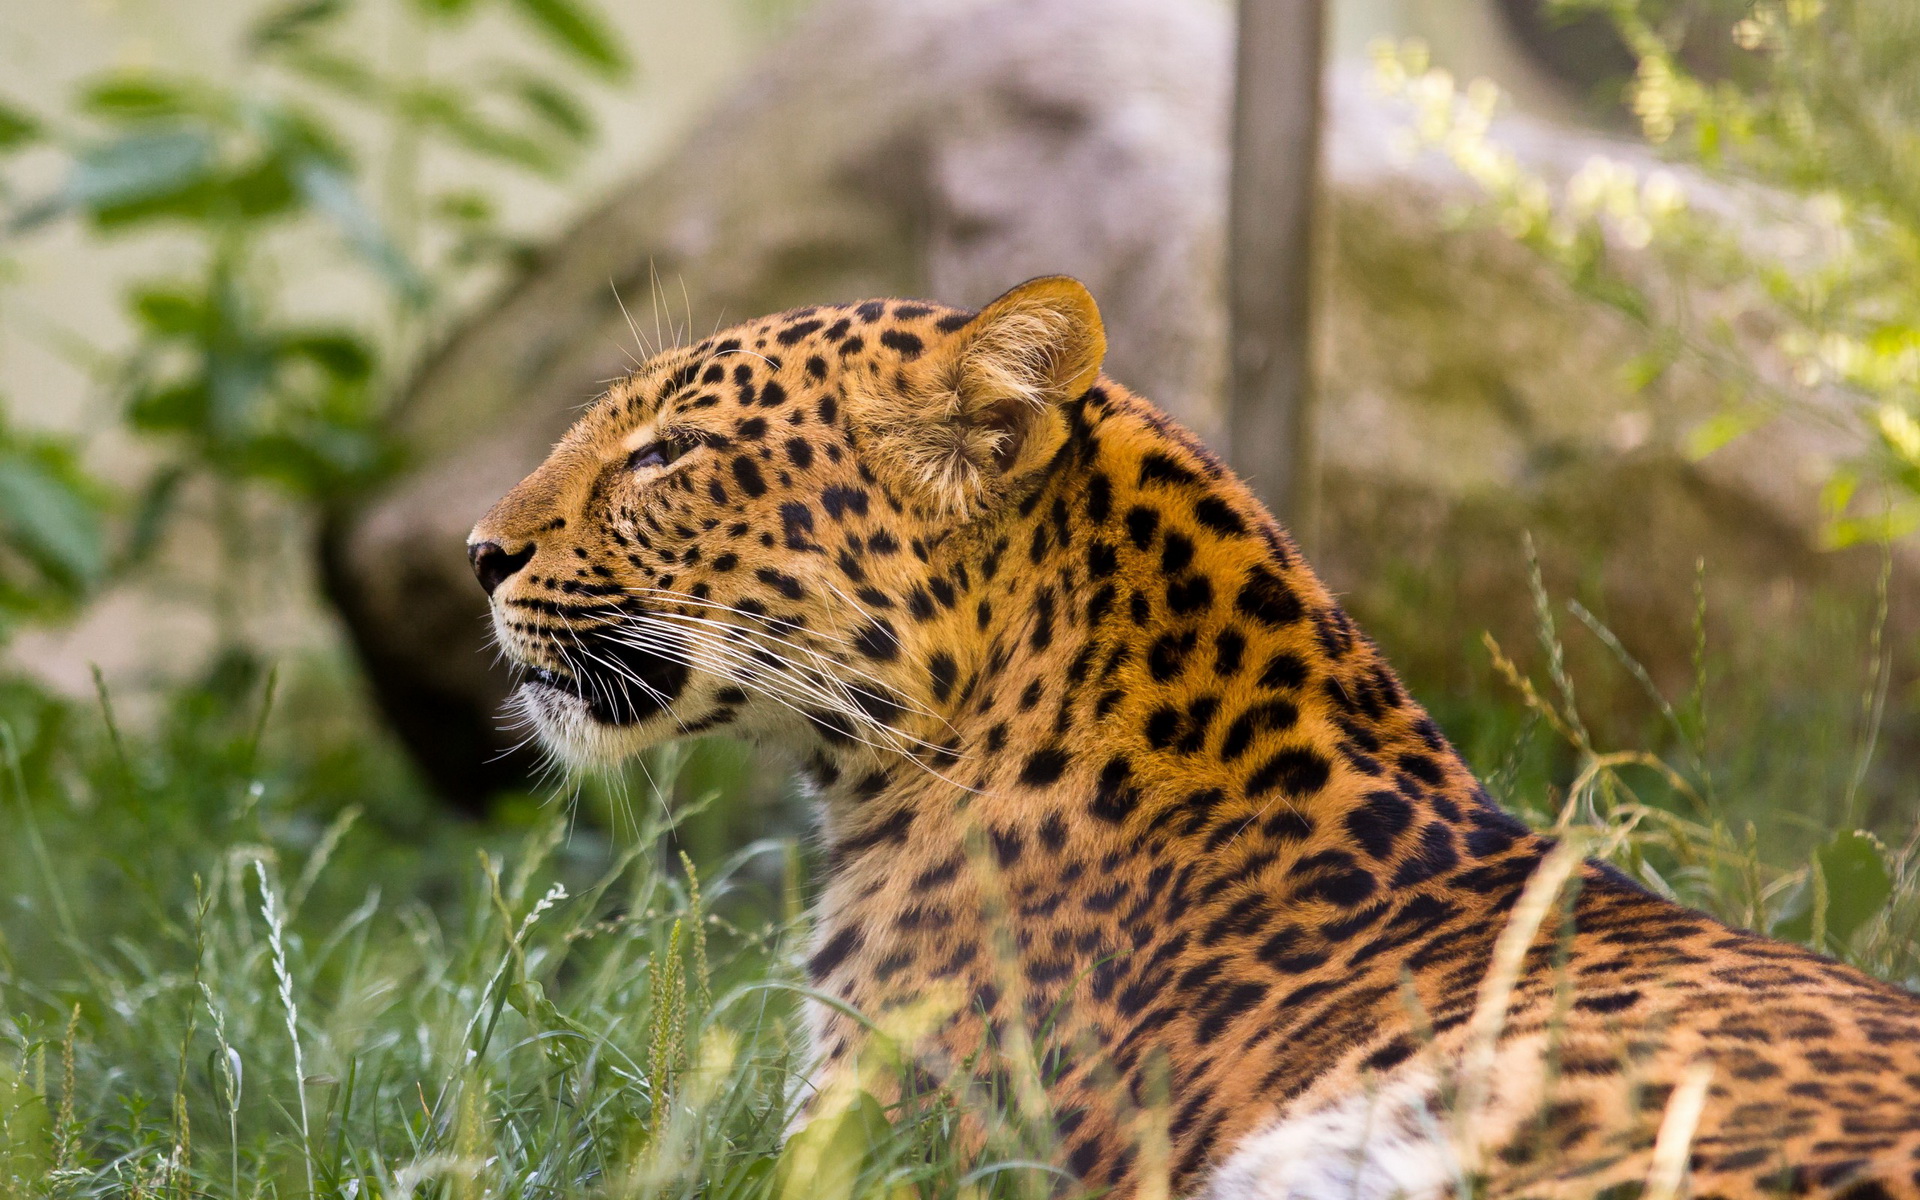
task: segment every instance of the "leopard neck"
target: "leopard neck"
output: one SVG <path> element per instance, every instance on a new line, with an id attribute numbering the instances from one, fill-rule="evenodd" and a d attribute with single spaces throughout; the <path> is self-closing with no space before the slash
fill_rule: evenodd
<path id="1" fill-rule="evenodd" d="M 837 859 L 902 838 L 917 814 L 942 806 L 969 810 L 990 829 L 1035 831 L 1042 845 L 1060 843 L 1070 829 L 1123 853 L 1177 838 L 1214 853 L 1231 844 L 1271 855 L 1304 845 L 1320 827 L 1337 821 L 1360 847 L 1397 860 L 1384 878 L 1356 868 L 1342 883 L 1348 895 L 1377 885 L 1418 882 L 1453 866 L 1455 839 L 1431 826 L 1458 826 L 1489 805 L 1470 771 L 1247 488 L 1199 443 L 1140 400 L 1105 382 L 1068 409 L 1072 431 L 1057 457 L 1004 515 L 924 552 L 933 576 L 906 596 L 888 653 L 910 698 L 900 711 L 919 749 L 905 756 L 857 745 L 814 757 L 818 773 L 828 773 L 829 842 Z M 1418 828 L 1410 849 L 1400 834 Z"/>

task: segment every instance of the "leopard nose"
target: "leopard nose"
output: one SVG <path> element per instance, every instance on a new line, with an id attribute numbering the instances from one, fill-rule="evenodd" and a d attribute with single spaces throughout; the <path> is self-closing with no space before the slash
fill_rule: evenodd
<path id="1" fill-rule="evenodd" d="M 469 559 L 477 579 L 490 598 L 501 584 L 521 569 L 534 555 L 535 547 L 532 543 L 511 554 L 496 542 L 484 541 L 469 546 Z"/>

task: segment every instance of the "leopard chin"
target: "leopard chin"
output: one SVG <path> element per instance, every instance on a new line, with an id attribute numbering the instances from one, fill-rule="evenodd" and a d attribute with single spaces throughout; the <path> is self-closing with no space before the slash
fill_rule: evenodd
<path id="1" fill-rule="evenodd" d="M 662 653 L 588 632 L 571 636 L 570 671 L 522 660 L 526 674 L 515 690 L 509 703 L 532 727 L 541 744 L 563 763 L 579 767 L 609 767 L 681 731 L 672 711 L 688 692 L 693 672 L 665 646 Z"/>
<path id="2" fill-rule="evenodd" d="M 594 713 L 592 704 L 569 687 L 534 678 L 520 684 L 509 699 L 508 712 L 531 726 L 534 735 L 555 760 L 571 769 L 592 770 L 615 767 L 664 738 L 644 735 L 637 726 L 606 723 Z"/>

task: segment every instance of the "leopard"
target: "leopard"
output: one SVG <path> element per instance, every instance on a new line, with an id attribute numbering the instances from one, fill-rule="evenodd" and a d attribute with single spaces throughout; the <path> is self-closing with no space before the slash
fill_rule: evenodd
<path id="1" fill-rule="evenodd" d="M 1636 883 L 1571 828 L 1537 830 L 1500 806 L 1244 481 L 1176 421 L 1102 372 L 1108 335 L 1086 287 L 1059 275 L 1022 283 L 977 311 L 901 298 L 795 308 L 653 355 L 594 401 L 540 465 L 478 520 L 468 546 L 500 647 L 519 672 L 513 703 L 561 763 L 604 768 L 671 740 L 721 731 L 784 753 L 814 799 L 822 865 L 804 959 L 812 1111 L 850 1088 L 897 1106 L 940 1089 L 1046 1117 L 1051 1166 L 1093 1194 L 1119 1198 L 1762 1197 L 1920 1198 L 1920 997 L 1799 945 L 1735 928 Z"/>

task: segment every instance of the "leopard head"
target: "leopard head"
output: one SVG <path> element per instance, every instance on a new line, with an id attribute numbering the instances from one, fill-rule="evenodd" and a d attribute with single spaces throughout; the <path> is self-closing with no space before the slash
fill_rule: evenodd
<path id="1" fill-rule="evenodd" d="M 950 573 L 1037 484 L 1070 435 L 1068 403 L 1095 384 L 1106 344 L 1095 302 L 1078 281 L 1052 276 L 1020 285 L 975 314 L 911 300 L 806 308 L 754 321 L 656 356 L 608 391 L 571 428 L 542 465 L 493 506 L 474 528 L 467 545 L 502 651 L 523 673 L 514 698 L 550 750 L 569 764 L 609 764 L 673 737 L 725 727 L 758 739 L 908 750 L 935 736 L 952 682 L 938 641 L 914 620 L 925 606 L 953 605 Z"/>

